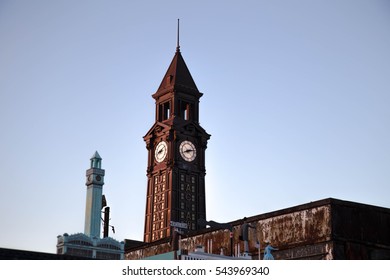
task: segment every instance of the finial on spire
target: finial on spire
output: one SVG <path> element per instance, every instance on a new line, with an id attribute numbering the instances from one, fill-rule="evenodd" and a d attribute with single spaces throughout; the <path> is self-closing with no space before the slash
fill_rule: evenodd
<path id="1" fill-rule="evenodd" d="M 180 52 L 179 36 L 179 20 L 178 18 L 177 29 L 177 43 L 176 52 Z"/>

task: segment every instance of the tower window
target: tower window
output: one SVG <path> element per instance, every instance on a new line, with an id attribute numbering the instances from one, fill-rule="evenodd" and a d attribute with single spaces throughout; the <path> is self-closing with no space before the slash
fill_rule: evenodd
<path id="1" fill-rule="evenodd" d="M 170 115 L 170 101 L 163 103 L 159 105 L 159 116 L 158 120 L 161 121 L 163 121 L 169 119 Z"/>
<path id="2" fill-rule="evenodd" d="M 192 105 L 190 103 L 182 101 L 180 104 L 180 116 L 185 120 L 190 120 L 191 118 L 191 113 L 192 115 L 191 109 L 192 111 Z"/>
<path id="3" fill-rule="evenodd" d="M 171 85 L 173 80 L 173 75 L 170 75 L 166 77 L 166 80 L 167 86 Z"/>

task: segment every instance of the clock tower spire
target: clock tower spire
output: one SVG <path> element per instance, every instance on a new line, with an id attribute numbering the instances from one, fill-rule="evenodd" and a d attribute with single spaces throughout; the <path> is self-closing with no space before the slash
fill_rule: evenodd
<path id="1" fill-rule="evenodd" d="M 146 207 L 145 216 L 144 241 L 150 242 L 165 238 L 170 237 L 173 231 L 171 222 L 185 224 L 189 232 L 200 229 L 197 220 L 206 218 L 205 191 L 205 151 L 207 147 L 207 142 L 210 136 L 199 124 L 199 99 L 203 95 L 198 89 L 181 54 L 178 41 L 175 54 L 157 90 L 152 96 L 155 100 L 155 123 L 144 137 L 148 154 Z"/>

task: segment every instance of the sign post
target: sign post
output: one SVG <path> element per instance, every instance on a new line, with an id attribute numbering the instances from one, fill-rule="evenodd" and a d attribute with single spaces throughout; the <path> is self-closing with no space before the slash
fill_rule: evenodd
<path id="1" fill-rule="evenodd" d="M 188 224 L 186 223 L 178 222 L 170 221 L 170 226 L 182 229 L 188 229 Z"/>

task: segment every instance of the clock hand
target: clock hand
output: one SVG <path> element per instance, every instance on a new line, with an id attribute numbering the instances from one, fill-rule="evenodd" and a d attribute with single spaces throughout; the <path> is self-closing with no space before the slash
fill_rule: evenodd
<path id="1" fill-rule="evenodd" d="M 184 153 L 194 152 L 193 151 L 195 150 L 189 149 L 185 150 Z"/>

